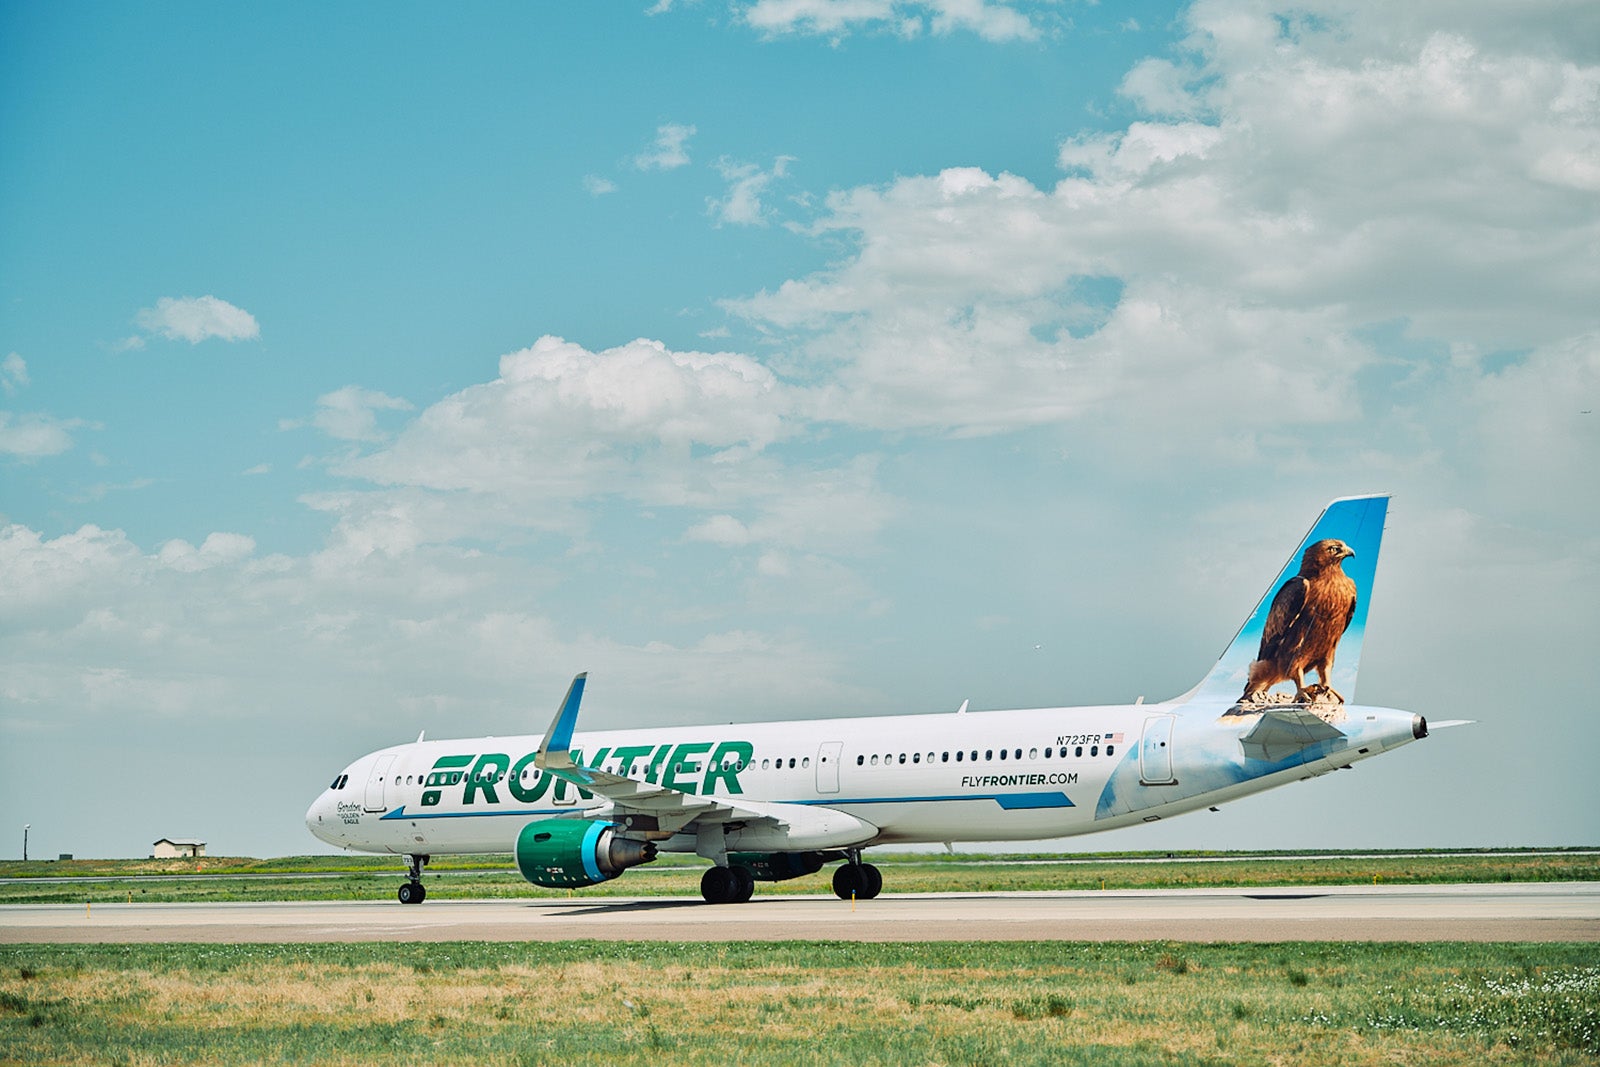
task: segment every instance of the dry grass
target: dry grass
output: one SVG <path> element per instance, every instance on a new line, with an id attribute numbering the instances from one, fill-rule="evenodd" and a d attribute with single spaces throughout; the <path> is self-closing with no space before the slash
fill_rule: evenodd
<path id="1" fill-rule="evenodd" d="M 475 944 L 343 946 L 23 946 L 0 949 L 0 1062 L 79 1064 L 253 1063 L 406 1064 L 469 1060 L 474 1064 L 795 1062 L 800 1063 L 1368 1064 L 1591 1063 L 1599 1049 L 1600 983 L 1576 983 L 1575 999 L 1531 998 L 1532 1009 L 1483 1023 L 1452 990 L 1519 982 L 1538 991 L 1552 978 L 1582 974 L 1592 946 L 1501 946 L 1076 944 L 777 945 Z"/>

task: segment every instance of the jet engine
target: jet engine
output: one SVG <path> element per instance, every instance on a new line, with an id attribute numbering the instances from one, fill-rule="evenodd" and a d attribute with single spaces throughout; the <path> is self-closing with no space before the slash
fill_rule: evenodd
<path id="1" fill-rule="evenodd" d="M 624 869 L 656 860 L 656 844 L 619 837 L 610 822 L 552 819 L 532 822 L 523 828 L 517 839 L 515 855 L 519 871 L 530 883 L 553 888 L 564 888 L 594 885 L 618 876 Z"/>

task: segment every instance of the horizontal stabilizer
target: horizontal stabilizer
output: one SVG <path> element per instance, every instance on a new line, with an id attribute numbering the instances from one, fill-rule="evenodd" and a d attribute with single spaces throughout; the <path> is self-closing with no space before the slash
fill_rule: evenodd
<path id="1" fill-rule="evenodd" d="M 1239 739 L 1244 755 L 1250 758 L 1273 762 L 1283 760 L 1314 744 L 1346 736 L 1309 709 L 1284 707 L 1265 710 L 1254 727 Z"/>

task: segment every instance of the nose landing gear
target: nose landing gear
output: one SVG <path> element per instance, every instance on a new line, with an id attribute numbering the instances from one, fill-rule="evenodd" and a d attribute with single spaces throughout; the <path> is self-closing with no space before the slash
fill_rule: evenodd
<path id="1" fill-rule="evenodd" d="M 408 881 L 399 888 L 397 895 L 400 904 L 421 904 L 426 898 L 426 889 L 421 880 L 422 870 L 432 857 L 425 855 L 407 855 L 408 867 Z"/>

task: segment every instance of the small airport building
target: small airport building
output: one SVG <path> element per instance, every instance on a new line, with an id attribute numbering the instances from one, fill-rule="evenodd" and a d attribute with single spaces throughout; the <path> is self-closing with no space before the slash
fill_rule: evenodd
<path id="1" fill-rule="evenodd" d="M 152 858 L 198 858 L 206 855 L 206 842 L 192 839 L 175 839 L 163 838 L 154 842 L 153 847 Z"/>

